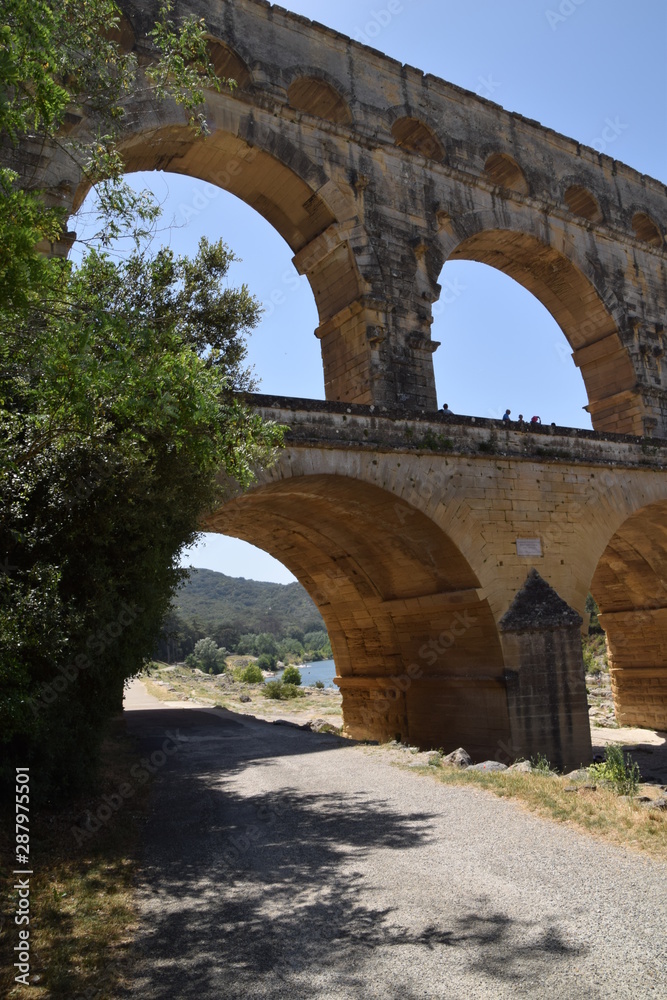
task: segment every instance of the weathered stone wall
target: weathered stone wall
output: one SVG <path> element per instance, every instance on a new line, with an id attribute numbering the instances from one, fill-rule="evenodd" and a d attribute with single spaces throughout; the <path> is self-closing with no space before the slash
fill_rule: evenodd
<path id="1" fill-rule="evenodd" d="M 421 71 L 399 63 L 322 26 L 259 0 L 178 0 L 174 13 L 204 16 L 212 37 L 212 56 L 219 73 L 237 78 L 238 89 L 209 96 L 207 110 L 212 133 L 206 141 L 193 138 L 179 110 L 138 94 L 129 111 L 130 132 L 123 146 L 129 169 L 164 169 L 199 177 L 232 191 L 263 214 L 294 249 L 296 268 L 309 278 L 318 307 L 327 399 L 394 405 L 410 410 L 436 410 L 430 331 L 440 272 L 447 259 L 467 258 L 502 269 L 531 290 L 556 317 L 571 345 L 586 384 L 594 427 L 606 431 L 667 436 L 667 373 L 664 361 L 664 324 L 667 311 L 666 186 L 598 152 Z M 41 148 L 24 149 L 18 166 L 48 188 L 50 199 L 69 206 L 79 204 L 88 185 L 69 157 Z M 144 62 L 152 56 L 146 38 L 158 4 L 121 0 L 127 15 L 125 37 Z M 86 132 L 86 121 L 67 123 L 74 137 Z"/>

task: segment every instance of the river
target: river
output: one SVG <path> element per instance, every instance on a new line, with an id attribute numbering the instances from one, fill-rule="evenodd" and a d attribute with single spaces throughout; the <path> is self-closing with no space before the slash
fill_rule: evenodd
<path id="1" fill-rule="evenodd" d="M 315 685 L 316 681 L 321 680 L 327 688 L 334 687 L 333 680 L 336 672 L 334 660 L 330 659 L 307 664 L 299 666 L 301 673 L 303 686 L 311 686 Z M 283 673 L 280 670 L 275 679 L 281 679 Z"/>

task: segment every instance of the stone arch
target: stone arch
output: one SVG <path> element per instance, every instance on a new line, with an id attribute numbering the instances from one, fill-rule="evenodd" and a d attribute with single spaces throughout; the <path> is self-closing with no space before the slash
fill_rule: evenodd
<path id="1" fill-rule="evenodd" d="M 294 79 L 287 91 L 288 100 L 291 107 L 299 111 L 339 124 L 352 124 L 353 117 L 347 102 L 338 89 L 329 82 L 319 77 L 312 75 L 303 75 Z"/>
<path id="2" fill-rule="evenodd" d="M 252 84 L 252 77 L 250 69 L 244 59 L 232 48 L 226 43 L 211 36 L 208 40 L 209 57 L 217 76 L 224 80 L 231 79 L 235 81 L 239 90 L 243 91 L 249 89 Z"/>
<path id="3" fill-rule="evenodd" d="M 640 211 L 634 214 L 632 218 L 632 226 L 636 238 L 653 246 L 658 247 L 662 247 L 664 242 L 662 233 L 660 227 L 648 213 Z"/>
<path id="4" fill-rule="evenodd" d="M 561 328 L 572 348 L 575 365 L 580 368 L 588 396 L 588 407 L 595 429 L 600 431 L 635 434 L 643 434 L 642 409 L 634 392 L 636 376 L 630 357 L 622 343 L 614 316 L 591 280 L 567 257 L 554 247 L 527 233 L 501 229 L 484 229 L 464 238 L 452 247 L 448 259 L 470 260 L 487 264 L 509 275 L 531 292 L 547 308 Z"/>
<path id="5" fill-rule="evenodd" d="M 635 725 L 667 730 L 667 499 L 646 505 L 625 520 L 610 539 L 599 561 L 591 583 L 591 590 L 600 610 L 600 623 L 606 634 L 611 678 L 617 718 L 621 725 Z"/>
<path id="6" fill-rule="evenodd" d="M 569 211 L 591 222 L 599 222 L 603 221 L 603 215 L 601 209 L 597 200 L 591 192 L 585 187 L 579 184 L 572 184 L 566 190 L 563 197 Z"/>
<path id="7" fill-rule="evenodd" d="M 184 123 L 160 124 L 148 110 L 144 118 L 138 110 L 136 131 L 120 144 L 127 172 L 165 170 L 183 174 L 223 188 L 256 209 L 282 236 L 295 254 L 294 265 L 309 280 L 319 313 L 319 328 L 315 331 L 321 343 L 326 398 L 365 403 L 374 403 L 374 358 L 366 333 L 368 327 L 383 324 L 385 319 L 367 305 L 367 285 L 358 269 L 357 256 L 361 250 L 369 261 L 375 256 L 364 228 L 355 217 L 355 194 L 330 181 L 322 165 L 315 163 L 281 131 L 258 122 L 244 104 L 214 95 L 211 99 L 211 134 L 204 140 L 196 137 Z M 91 185 L 82 180 L 73 196 L 73 211 L 78 209 Z"/>
<path id="8" fill-rule="evenodd" d="M 501 648 L 496 624 L 487 601 L 480 597 L 478 579 L 457 546 L 428 516 L 387 490 L 345 475 L 312 473 L 268 481 L 227 503 L 207 521 L 206 530 L 232 534 L 264 549 L 285 564 L 305 586 L 324 617 L 330 635 L 342 694 L 346 729 L 352 736 L 385 740 L 399 735 L 423 746 L 463 745 L 477 757 L 492 755 L 509 732 Z"/>
<path id="9" fill-rule="evenodd" d="M 421 119 L 413 116 L 404 116 L 396 119 L 392 124 L 391 132 L 397 146 L 423 156 L 436 162 L 442 162 L 445 157 L 445 150 L 443 145 L 433 129 Z"/>
<path id="10" fill-rule="evenodd" d="M 523 171 L 515 159 L 508 154 L 496 152 L 488 156 L 485 162 L 484 170 L 487 175 L 494 185 L 525 195 L 529 194 L 529 186 Z"/>

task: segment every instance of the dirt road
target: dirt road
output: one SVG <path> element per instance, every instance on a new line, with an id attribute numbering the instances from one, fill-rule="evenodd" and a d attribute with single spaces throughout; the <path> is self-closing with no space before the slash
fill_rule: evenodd
<path id="1" fill-rule="evenodd" d="M 255 1000 L 477 1000 L 546 1000 L 660 1000 L 667 996 L 667 867 L 530 815 L 515 804 L 472 789 L 449 787 L 392 766 L 378 755 L 333 736 L 319 735 L 213 710 L 164 708 L 135 684 L 127 719 L 145 754 L 159 753 L 167 736 L 177 748 L 156 771 L 152 811 L 145 831 L 140 898 L 142 922 L 133 956 L 131 996 L 149 1000 Z"/>

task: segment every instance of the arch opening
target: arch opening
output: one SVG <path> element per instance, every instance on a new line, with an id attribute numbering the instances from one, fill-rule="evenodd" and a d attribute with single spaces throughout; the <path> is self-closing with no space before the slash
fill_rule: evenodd
<path id="1" fill-rule="evenodd" d="M 394 122 L 391 132 L 397 146 L 441 163 L 445 157 L 445 151 L 441 142 L 432 129 L 425 122 L 413 117 L 403 117 Z"/>
<path id="2" fill-rule="evenodd" d="M 564 200 L 570 212 L 592 222 L 599 222 L 603 221 L 603 215 L 597 200 L 588 189 L 580 185 L 572 185 L 565 191 Z"/>
<path id="3" fill-rule="evenodd" d="M 487 601 L 480 598 L 476 576 L 459 550 L 434 522 L 389 491 L 345 476 L 312 474 L 266 483 L 231 501 L 207 521 L 207 529 L 242 538 L 267 551 L 291 570 L 313 599 L 325 621 L 331 641 L 343 703 L 346 731 L 352 736 L 385 740 L 399 735 L 426 747 L 465 745 L 477 757 L 490 753 L 509 732 L 503 674 L 503 659 L 495 621 Z"/>
<path id="4" fill-rule="evenodd" d="M 296 110 L 339 124 L 351 124 L 353 120 L 352 114 L 346 101 L 338 91 L 329 83 L 321 79 L 310 76 L 303 76 L 293 81 L 289 88 L 287 93 L 290 106 Z"/>
<path id="5" fill-rule="evenodd" d="M 262 129 L 235 108 L 230 112 L 228 98 L 212 95 L 210 112 L 212 134 L 204 140 L 195 138 L 187 125 L 177 124 L 149 128 L 146 122 L 120 145 L 128 173 L 161 170 L 180 174 L 229 191 L 256 211 L 280 234 L 295 255 L 294 263 L 299 273 L 307 276 L 318 308 L 317 335 L 320 339 L 326 398 L 371 402 L 371 359 L 367 344 L 357 332 L 366 326 L 362 309 L 352 310 L 351 318 L 342 316 L 344 309 L 362 300 L 364 285 L 344 222 L 339 224 L 338 214 L 346 221 L 349 209 L 339 188 L 330 183 L 321 166 L 313 163 L 272 128 Z M 83 181 L 75 193 L 73 208 L 77 211 L 90 186 Z M 277 288 L 274 292 L 280 300 L 283 289 Z M 363 241 L 363 233 L 355 233 L 355 238 Z M 308 395 L 303 389 L 295 395 Z"/>
<path id="6" fill-rule="evenodd" d="M 227 130 L 217 129 L 204 140 L 196 138 L 186 125 L 173 125 L 146 130 L 126 139 L 119 147 L 125 163 L 126 173 L 161 170 L 181 174 L 220 187 L 235 195 L 257 211 L 276 229 L 296 254 L 335 223 L 334 214 L 318 192 L 317 187 L 322 185 L 324 178 L 305 178 L 271 150 L 250 142 Z M 77 212 L 91 185 L 83 181 L 75 193 L 73 211 Z"/>
<path id="7" fill-rule="evenodd" d="M 621 341 L 615 320 L 597 292 L 593 283 L 560 251 L 525 233 L 496 229 L 480 231 L 460 241 L 449 254 L 449 261 L 469 261 L 488 265 L 513 279 L 539 301 L 552 316 L 570 346 L 574 363 L 580 370 L 588 397 L 586 406 L 596 430 L 620 433 L 643 434 L 642 412 L 635 395 L 636 375 L 630 358 Z M 537 372 L 526 371 L 526 379 L 545 382 L 549 367 Z"/>
<path id="8" fill-rule="evenodd" d="M 504 153 L 494 153 L 489 156 L 485 163 L 485 172 L 495 185 L 511 190 L 524 195 L 529 194 L 529 186 L 521 168 L 514 158 Z"/>
<path id="9" fill-rule="evenodd" d="M 176 252 L 194 255 L 202 236 L 212 240 L 222 238 L 238 259 L 230 268 L 228 279 L 232 286 L 247 285 L 263 306 L 260 322 L 248 337 L 246 362 L 258 383 L 257 391 L 270 395 L 305 396 L 315 399 L 324 399 L 321 347 L 313 333 L 318 321 L 318 311 L 310 283 L 294 268 L 291 250 L 274 228 L 250 206 L 223 189 L 180 174 L 160 172 L 127 174 L 126 179 L 136 191 L 151 190 L 162 209 L 162 218 L 168 229 L 156 231 L 156 242 L 171 244 Z M 95 232 L 94 189 L 81 207 L 75 226 L 84 239 Z M 127 252 L 127 246 L 116 244 L 111 248 L 114 254 Z M 74 259 L 79 252 L 75 244 Z"/>
<path id="10" fill-rule="evenodd" d="M 216 38 L 210 37 L 208 41 L 209 58 L 216 74 L 221 80 L 231 80 L 235 81 L 237 88 L 242 91 L 249 89 L 252 83 L 251 73 L 246 63 L 230 46 Z"/>
<path id="11" fill-rule="evenodd" d="M 632 219 L 632 225 L 636 238 L 653 246 L 662 247 L 663 243 L 663 237 L 660 229 L 656 222 L 646 212 L 636 212 Z"/>
<path id="12" fill-rule="evenodd" d="M 591 584 L 591 592 L 600 610 L 599 621 L 606 634 L 609 666 L 617 720 L 621 725 L 649 727 L 667 732 L 667 501 L 661 501 L 647 506 L 627 519 L 613 535 L 600 559 Z"/>

